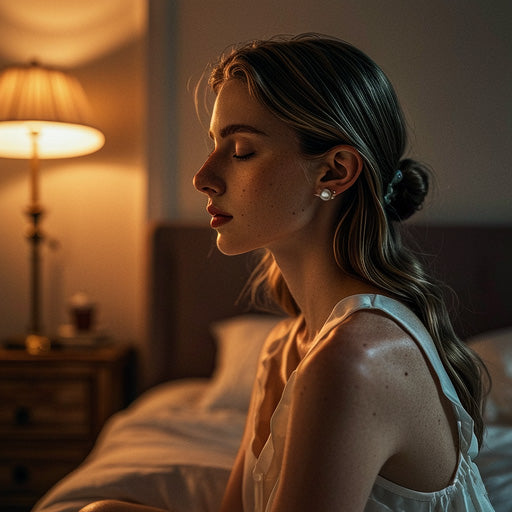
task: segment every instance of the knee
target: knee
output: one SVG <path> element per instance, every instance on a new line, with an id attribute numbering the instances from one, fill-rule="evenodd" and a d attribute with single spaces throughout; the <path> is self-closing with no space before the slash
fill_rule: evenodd
<path id="1" fill-rule="evenodd" d="M 79 510 L 79 512 L 166 512 L 166 510 L 149 506 L 138 504 L 109 499 L 92 502 Z"/>
<path id="2" fill-rule="evenodd" d="M 123 503 L 115 500 L 102 500 L 91 503 L 82 508 L 79 512 L 121 512 L 122 510 L 126 510 L 127 503 Z"/>

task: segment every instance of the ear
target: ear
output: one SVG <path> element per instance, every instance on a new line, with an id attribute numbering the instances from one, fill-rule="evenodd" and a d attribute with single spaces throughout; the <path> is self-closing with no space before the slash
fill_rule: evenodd
<path id="1" fill-rule="evenodd" d="M 316 186 L 319 193 L 323 188 L 327 188 L 338 195 L 352 186 L 359 176 L 363 168 L 363 160 L 360 154 L 354 147 L 347 145 L 341 145 L 333 148 L 326 153 L 322 159 L 321 171 L 317 180 Z"/>

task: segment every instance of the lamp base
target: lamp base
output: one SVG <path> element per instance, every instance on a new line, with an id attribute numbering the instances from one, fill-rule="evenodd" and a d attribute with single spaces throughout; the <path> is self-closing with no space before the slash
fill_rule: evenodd
<path id="1" fill-rule="evenodd" d="M 36 334 L 29 334 L 25 339 L 25 347 L 28 353 L 32 355 L 39 355 L 46 352 L 50 351 L 51 347 L 51 342 L 48 337 Z"/>

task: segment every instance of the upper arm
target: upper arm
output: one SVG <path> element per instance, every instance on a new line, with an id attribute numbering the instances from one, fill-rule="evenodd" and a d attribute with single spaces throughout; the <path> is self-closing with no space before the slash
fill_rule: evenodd
<path id="1" fill-rule="evenodd" d="M 242 491 L 243 471 L 245 457 L 244 455 L 245 451 L 241 448 L 238 453 L 228 481 L 221 505 L 220 511 L 232 512 L 243 511 Z"/>
<path id="2" fill-rule="evenodd" d="M 240 445 L 230 474 L 219 512 L 243 512 L 243 507 L 242 493 L 243 491 L 243 477 L 245 461 L 245 454 L 251 440 L 251 418 L 253 418 L 255 405 L 255 390 L 253 389 L 251 396 L 251 402 L 249 408 L 244 431 Z"/>
<path id="3" fill-rule="evenodd" d="M 252 440 L 253 426 L 253 421 L 257 404 L 257 397 L 256 390 L 253 388 L 243 436 L 226 488 L 221 507 L 221 512 L 235 512 L 243 510 L 243 502 L 242 498 L 243 488 L 243 477 L 245 461 L 245 453 L 248 448 Z M 290 321 L 288 319 L 277 324 L 272 330 L 266 340 L 260 356 L 260 360 L 258 366 L 258 372 L 262 370 L 261 361 L 262 356 L 268 350 L 268 346 L 272 344 L 275 340 L 279 340 L 289 329 Z"/>
<path id="4" fill-rule="evenodd" d="M 343 347 L 334 340 L 308 360 L 297 374 L 289 418 L 281 476 L 272 510 L 276 511 L 295 510 L 340 510 L 353 512 L 363 510 L 376 477 L 385 462 L 396 452 L 400 434 L 396 426 L 393 391 L 396 386 L 388 371 L 381 371 L 382 361 L 372 350 L 363 349 L 360 338 L 351 343 L 345 337 Z"/>

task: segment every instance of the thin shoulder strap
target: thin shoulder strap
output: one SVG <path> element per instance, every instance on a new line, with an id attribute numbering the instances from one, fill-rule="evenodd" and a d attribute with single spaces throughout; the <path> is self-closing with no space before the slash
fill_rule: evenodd
<path id="1" fill-rule="evenodd" d="M 457 417 L 461 424 L 463 439 L 462 448 L 473 458 L 478 452 L 478 443 L 473 431 L 473 421 L 471 417 L 463 407 L 452 383 L 441 360 L 437 349 L 430 335 L 423 324 L 411 310 L 401 303 L 386 296 L 369 294 L 348 296 L 337 304 L 315 340 L 312 348 L 334 327 L 356 312 L 362 310 L 377 310 L 381 311 L 391 318 L 411 336 L 421 348 L 436 374 L 439 380 L 443 393 L 453 404 Z"/>

